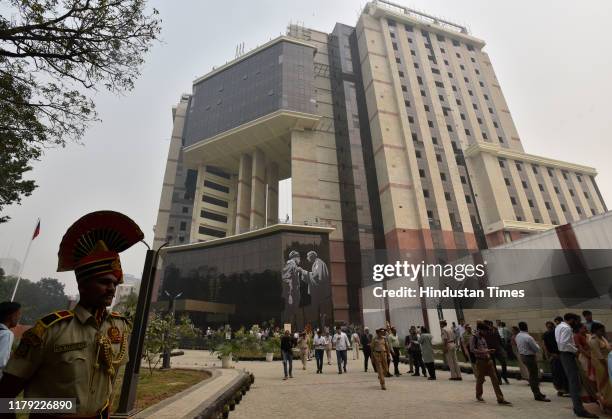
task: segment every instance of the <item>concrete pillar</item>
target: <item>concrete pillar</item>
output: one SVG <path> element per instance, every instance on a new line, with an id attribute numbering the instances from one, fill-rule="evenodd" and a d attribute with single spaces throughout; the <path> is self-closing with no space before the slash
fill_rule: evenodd
<path id="1" fill-rule="evenodd" d="M 251 202 L 251 186 L 252 158 L 247 154 L 242 154 L 240 158 L 239 175 L 238 175 L 236 203 L 236 226 L 235 233 L 238 234 L 248 231 L 249 227 Z"/>
<path id="2" fill-rule="evenodd" d="M 272 162 L 268 165 L 266 173 L 266 181 L 268 190 L 267 203 L 267 225 L 273 225 L 278 223 L 278 195 L 279 169 L 277 163 Z"/>
<path id="3" fill-rule="evenodd" d="M 251 188 L 250 211 L 250 229 L 263 228 L 265 225 L 265 189 L 266 169 L 265 156 L 261 150 L 257 149 L 252 154 Z"/>

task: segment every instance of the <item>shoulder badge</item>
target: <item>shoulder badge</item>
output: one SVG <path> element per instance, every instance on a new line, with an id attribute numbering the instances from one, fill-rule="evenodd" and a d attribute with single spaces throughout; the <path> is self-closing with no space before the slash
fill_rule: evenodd
<path id="1" fill-rule="evenodd" d="M 114 318 L 120 319 L 124 321 L 129 324 L 131 324 L 131 322 L 129 318 L 121 313 L 115 311 L 111 311 L 113 312 L 110 312 L 110 316 Z"/>
<path id="2" fill-rule="evenodd" d="M 62 320 L 70 319 L 70 318 L 74 317 L 74 312 L 70 310 L 60 310 L 62 311 L 57 311 L 49 314 L 42 318 L 39 322 L 46 328 L 47 328 L 56 323 Z"/>

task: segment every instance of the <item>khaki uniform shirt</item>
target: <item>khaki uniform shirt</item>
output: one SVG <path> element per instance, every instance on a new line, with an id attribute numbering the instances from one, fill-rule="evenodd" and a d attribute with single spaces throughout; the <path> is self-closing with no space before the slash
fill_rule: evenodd
<path id="1" fill-rule="evenodd" d="M 385 337 L 381 337 L 377 336 L 373 338 L 371 345 L 372 351 L 377 352 L 389 352 L 389 348 Z"/>
<path id="2" fill-rule="evenodd" d="M 455 334 L 450 327 L 449 328 L 448 326 L 441 329 L 441 337 L 444 343 L 445 340 L 446 345 L 453 344 L 454 344 L 455 340 Z"/>
<path id="3" fill-rule="evenodd" d="M 115 368 L 127 363 L 127 340 L 130 330 L 128 320 L 116 313 L 105 312 L 99 329 L 94 315 L 79 304 L 71 311 L 59 311 L 51 314 L 38 321 L 34 327 L 25 333 L 15 353 L 8 363 L 4 372 L 26 380 L 24 391 L 24 398 L 76 398 L 76 414 L 83 416 L 94 415 L 106 407 L 110 397 L 114 378 L 108 372 L 108 367 L 103 354 L 104 350 L 97 342 L 98 333 L 109 338 L 115 360 L 123 346 L 124 356 Z"/>

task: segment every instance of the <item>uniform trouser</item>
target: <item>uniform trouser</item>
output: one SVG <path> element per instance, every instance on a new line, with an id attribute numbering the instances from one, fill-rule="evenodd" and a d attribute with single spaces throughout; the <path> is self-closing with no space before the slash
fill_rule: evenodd
<path id="1" fill-rule="evenodd" d="M 544 396 L 541 392 L 539 386 L 539 372 L 535 355 L 520 355 L 522 361 L 529 373 L 529 383 L 533 394 L 536 399 L 543 398 Z"/>
<path id="2" fill-rule="evenodd" d="M 292 375 L 292 365 L 293 355 L 291 350 L 287 351 L 285 350 L 281 350 L 282 360 L 284 372 L 284 376 L 287 377 L 288 375 Z"/>
<path id="3" fill-rule="evenodd" d="M 553 383 L 554 386 L 557 391 L 568 392 L 568 383 L 559 355 L 552 355 L 550 359 L 550 365 Z"/>
<path id="4" fill-rule="evenodd" d="M 477 398 L 482 397 L 483 391 L 483 384 L 486 376 L 489 376 L 494 389 L 495 394 L 498 401 L 502 401 L 504 399 L 503 394 L 501 390 L 495 369 L 492 361 L 488 359 L 477 359 L 476 362 L 477 367 L 476 378 L 476 394 Z"/>
<path id="5" fill-rule="evenodd" d="M 375 368 L 376 369 L 381 387 L 385 385 L 385 377 L 388 373 L 386 352 L 382 351 L 372 351 L 372 358 Z"/>
<path id="6" fill-rule="evenodd" d="M 308 353 L 308 349 L 300 349 L 300 358 L 304 369 L 306 368 L 307 362 Z"/>
<path id="7" fill-rule="evenodd" d="M 447 363 L 450 370 L 451 378 L 461 378 L 461 373 L 457 358 L 455 347 L 456 349 L 455 343 L 451 343 L 447 345 L 447 351 L 445 354 L 445 358 Z"/>
<path id="8" fill-rule="evenodd" d="M 422 370 L 423 376 L 427 376 L 424 363 L 423 364 L 422 354 L 420 351 L 416 351 L 411 354 L 414 361 L 414 374 L 417 376 L 421 375 L 420 374 L 420 370 Z"/>
<path id="9" fill-rule="evenodd" d="M 353 353 L 353 360 L 358 359 L 359 359 L 359 344 L 357 343 L 353 343 L 352 347 Z"/>
<path id="10" fill-rule="evenodd" d="M 372 355 L 371 350 L 368 345 L 367 349 L 365 346 L 363 349 L 364 365 L 364 369 L 367 373 L 368 367 L 368 360 L 372 359 L 371 360 L 371 362 L 373 366 L 374 371 L 376 371 L 376 367 L 374 363 L 374 360 Z"/>
<path id="11" fill-rule="evenodd" d="M 343 372 L 342 371 L 343 368 L 346 373 L 347 357 L 347 351 L 346 349 L 344 350 L 336 350 L 336 352 L 338 367 L 339 372 Z"/>
<path id="12" fill-rule="evenodd" d="M 323 363 L 324 349 L 315 349 L 315 356 L 317 368 L 317 371 L 321 371 L 322 372 Z"/>
<path id="13" fill-rule="evenodd" d="M 392 357 L 394 368 L 394 372 L 395 376 L 400 374 L 399 370 L 400 352 L 399 348 L 393 346 L 392 351 Z"/>
<path id="14" fill-rule="evenodd" d="M 494 367 L 499 381 L 501 382 L 501 379 L 507 380 L 507 371 L 506 354 L 504 350 L 500 348 L 500 349 L 491 354 Z M 501 366 L 501 377 L 497 369 L 497 360 Z"/>
<path id="15" fill-rule="evenodd" d="M 560 352 L 560 359 L 566 376 L 568 381 L 570 395 L 573 403 L 573 409 L 575 413 L 580 413 L 585 411 L 580 395 L 581 389 L 580 375 L 575 354 L 568 352 Z"/>
<path id="16" fill-rule="evenodd" d="M 428 371 L 430 377 L 434 379 L 436 378 L 435 367 L 435 366 L 434 362 L 427 362 L 429 363 L 424 363 Z"/>

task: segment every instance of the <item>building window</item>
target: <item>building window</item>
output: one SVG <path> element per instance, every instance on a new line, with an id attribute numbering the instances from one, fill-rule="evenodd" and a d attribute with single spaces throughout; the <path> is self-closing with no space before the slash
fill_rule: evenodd
<path id="1" fill-rule="evenodd" d="M 560 205 L 563 212 L 566 212 L 566 208 L 564 204 L 562 204 Z"/>
<path id="2" fill-rule="evenodd" d="M 451 201 L 451 194 L 449 192 L 445 192 L 444 194 L 446 201 Z"/>
<path id="3" fill-rule="evenodd" d="M 523 181 L 521 182 L 524 189 L 527 189 L 528 187 L 528 186 L 526 181 Z"/>
<path id="4" fill-rule="evenodd" d="M 432 143 L 435 145 L 439 144 L 438 143 L 437 138 L 435 137 L 430 138 L 432 139 Z"/>
<path id="5" fill-rule="evenodd" d="M 418 142 L 419 141 L 418 137 L 416 133 L 413 133 L 412 136 L 412 138 L 414 142 Z"/>
<path id="6" fill-rule="evenodd" d="M 480 75 L 480 71 L 477 69 L 474 70 L 477 75 Z"/>
<path id="7" fill-rule="evenodd" d="M 202 210 L 200 214 L 202 218 L 210 219 L 211 220 L 220 222 L 227 223 L 227 216 L 219 214 L 204 210 Z"/>
<path id="8" fill-rule="evenodd" d="M 516 167 L 518 171 L 522 171 L 522 167 L 520 163 L 517 162 L 516 165 Z"/>
<path id="9" fill-rule="evenodd" d="M 428 121 L 428 126 L 431 128 L 433 128 L 434 124 L 433 121 L 429 120 Z"/>
<path id="10" fill-rule="evenodd" d="M 553 170 L 551 168 L 547 168 L 548 175 L 551 177 L 555 176 L 553 174 Z"/>
<path id="11" fill-rule="evenodd" d="M 569 192 L 572 197 L 574 197 L 574 191 L 571 189 L 569 189 Z"/>
<path id="12" fill-rule="evenodd" d="M 414 68 L 418 68 L 417 69 L 419 68 L 419 64 L 415 62 L 414 64 Z"/>
<path id="13" fill-rule="evenodd" d="M 419 175 L 421 178 L 425 178 L 425 171 L 423 169 L 419 169 Z"/>
<path id="14" fill-rule="evenodd" d="M 405 92 L 407 92 L 407 86 L 403 85 L 401 85 L 401 90 Z"/>
<path id="15" fill-rule="evenodd" d="M 560 192 L 559 188 L 556 186 L 554 186 L 554 190 L 556 194 L 559 194 Z"/>
<path id="16" fill-rule="evenodd" d="M 226 179 L 230 179 L 230 175 L 229 174 L 224 172 L 220 169 L 214 166 L 206 166 L 205 172 L 206 171 L 207 172 Z"/>
<path id="17" fill-rule="evenodd" d="M 226 208 L 228 208 L 228 202 L 220 199 L 218 199 L 208 195 L 203 195 L 202 197 L 202 201 L 208 203 Z"/>
<path id="18" fill-rule="evenodd" d="M 505 184 L 508 186 L 510 186 L 510 180 L 508 178 L 504 178 Z"/>
<path id="19" fill-rule="evenodd" d="M 567 172 L 563 171 L 562 172 L 562 173 L 564 180 L 567 180 L 568 178 Z"/>
<path id="20" fill-rule="evenodd" d="M 584 192 L 584 195 L 586 199 L 589 199 L 589 196 L 587 192 Z"/>
<path id="21" fill-rule="evenodd" d="M 392 44 L 393 50 L 397 51 L 398 50 L 398 46 L 396 42 L 392 42 Z"/>
<path id="22" fill-rule="evenodd" d="M 461 101 L 458 99 L 456 99 L 456 101 L 457 105 L 461 106 Z"/>
<path id="23" fill-rule="evenodd" d="M 466 203 L 471 204 L 472 202 L 471 197 L 469 195 L 465 195 L 465 197 Z"/>
<path id="24" fill-rule="evenodd" d="M 551 210 L 551 204 L 549 202 L 545 202 L 545 207 L 548 209 L 546 210 Z"/>
<path id="25" fill-rule="evenodd" d="M 518 215 L 516 217 L 517 221 L 523 221 L 523 220 L 522 216 Z"/>
<path id="26" fill-rule="evenodd" d="M 482 138 L 486 140 L 488 139 L 487 134 L 484 132 L 482 132 Z"/>
<path id="27" fill-rule="evenodd" d="M 182 207 L 182 212 L 183 214 L 188 213 L 189 209 L 188 207 Z"/>
<path id="28" fill-rule="evenodd" d="M 414 120 L 413 116 L 409 115 L 408 118 L 409 123 L 414 123 Z"/>
<path id="29" fill-rule="evenodd" d="M 423 189 L 423 194 L 425 198 L 429 198 L 429 191 L 427 189 Z"/>
<path id="30" fill-rule="evenodd" d="M 426 92 L 423 90 L 420 91 L 421 95 L 421 96 L 426 97 Z"/>
<path id="31" fill-rule="evenodd" d="M 503 159 L 499 158 L 498 161 L 501 168 L 505 168 L 505 164 Z"/>
<path id="32" fill-rule="evenodd" d="M 405 100 L 404 103 L 405 101 L 405 106 L 408 107 L 412 106 L 411 105 L 409 100 Z"/>
<path id="33" fill-rule="evenodd" d="M 469 136 L 470 134 L 471 136 L 469 129 L 466 128 L 465 130 L 465 134 Z"/>
<path id="34" fill-rule="evenodd" d="M 454 131 L 453 130 L 451 126 L 449 125 L 447 125 L 447 130 L 450 132 Z"/>
<path id="35" fill-rule="evenodd" d="M 577 213 L 580 215 L 582 214 L 582 211 L 580 207 L 576 206 Z"/>
<path id="36" fill-rule="evenodd" d="M 442 82 L 437 81 L 436 80 L 435 85 L 440 88 L 444 88 L 444 86 Z"/>
<path id="37" fill-rule="evenodd" d="M 424 109 L 427 113 L 428 111 L 429 113 L 430 109 L 428 105 L 424 105 Z"/>
<path id="38" fill-rule="evenodd" d="M 438 162 L 442 162 L 442 158 L 440 154 L 436 154 L 436 159 Z"/>
<path id="39" fill-rule="evenodd" d="M 396 63 L 401 64 L 401 59 L 396 57 Z"/>
<path id="40" fill-rule="evenodd" d="M 478 109 L 477 104 L 473 103 L 473 107 L 476 111 Z"/>
<path id="41" fill-rule="evenodd" d="M 202 226 L 200 226 L 198 230 L 200 234 L 212 236 L 221 238 L 226 236 L 226 235 L 225 231 L 222 231 Z"/>
<path id="42" fill-rule="evenodd" d="M 510 198 L 512 205 L 516 205 L 517 203 L 516 199 L 514 198 L 516 197 L 510 197 Z"/>
<path id="43" fill-rule="evenodd" d="M 461 112 L 460 116 L 462 120 L 466 120 L 466 118 L 464 114 L 462 113 Z"/>
<path id="44" fill-rule="evenodd" d="M 186 223 L 185 221 L 181 221 L 180 223 L 179 230 L 181 231 L 185 231 L 186 229 Z"/>
<path id="45" fill-rule="evenodd" d="M 417 158 L 421 158 L 422 157 L 421 154 L 420 150 L 416 150 L 415 153 L 415 154 Z"/>
<path id="46" fill-rule="evenodd" d="M 404 73 L 401 71 L 398 72 L 399 76 L 399 77 L 403 78 L 404 77 Z"/>
<path id="47" fill-rule="evenodd" d="M 538 184 L 539 190 L 542 192 L 544 192 L 544 188 L 542 184 Z"/>
<path id="48" fill-rule="evenodd" d="M 534 204 L 532 200 L 530 199 L 528 199 L 528 203 L 531 208 L 534 208 Z"/>
<path id="49" fill-rule="evenodd" d="M 431 69 L 432 73 L 436 74 L 440 74 L 440 71 L 437 69 L 432 67 Z"/>
<path id="50" fill-rule="evenodd" d="M 390 36 L 391 38 L 395 38 L 395 33 L 394 32 L 390 32 Z"/>
<path id="51" fill-rule="evenodd" d="M 466 178 L 465 176 L 460 176 L 460 179 L 462 184 L 466 184 L 467 183 Z"/>
<path id="52" fill-rule="evenodd" d="M 207 180 L 204 181 L 204 186 L 224 193 L 229 193 L 229 187 Z"/>
<path id="53" fill-rule="evenodd" d="M 440 175 L 440 177 L 442 181 L 446 181 L 446 177 L 445 173 L 441 172 Z"/>

